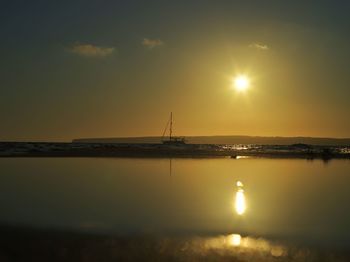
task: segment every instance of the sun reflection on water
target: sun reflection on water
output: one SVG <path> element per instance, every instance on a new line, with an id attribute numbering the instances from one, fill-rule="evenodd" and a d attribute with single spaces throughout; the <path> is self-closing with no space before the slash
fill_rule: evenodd
<path id="1" fill-rule="evenodd" d="M 193 248 L 192 246 L 191 251 L 196 251 L 196 247 L 198 252 L 202 254 L 209 251 L 217 250 L 219 254 L 225 254 L 225 256 L 231 256 L 229 255 L 246 257 L 247 255 L 251 257 L 258 256 L 265 259 L 272 258 L 286 257 L 288 254 L 288 247 L 279 243 L 274 243 L 262 238 L 257 238 L 246 236 L 242 236 L 236 233 L 235 234 L 223 235 L 215 237 L 211 237 L 197 238 L 192 242 Z M 256 261 L 262 261 L 260 260 L 253 260 Z"/>
<path id="2" fill-rule="evenodd" d="M 235 209 L 238 215 L 242 215 L 245 213 L 246 209 L 246 204 L 244 192 L 243 188 L 243 184 L 241 181 L 237 181 L 236 183 L 237 189 L 235 197 Z"/>

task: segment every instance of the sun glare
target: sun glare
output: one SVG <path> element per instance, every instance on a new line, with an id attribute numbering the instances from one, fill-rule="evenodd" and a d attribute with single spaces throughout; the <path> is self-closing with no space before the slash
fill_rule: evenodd
<path id="1" fill-rule="evenodd" d="M 234 88 L 238 91 L 244 91 L 249 87 L 250 83 L 250 82 L 247 76 L 243 75 L 238 75 L 240 76 L 236 76 L 233 80 L 233 84 Z"/>
<path id="2" fill-rule="evenodd" d="M 240 246 L 241 242 L 241 235 L 237 234 L 232 234 L 228 237 L 230 238 L 229 241 L 230 239 L 230 244 L 234 246 Z"/>

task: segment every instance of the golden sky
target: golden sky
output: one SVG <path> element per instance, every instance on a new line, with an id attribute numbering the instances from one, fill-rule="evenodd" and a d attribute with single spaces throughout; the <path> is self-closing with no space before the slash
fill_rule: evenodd
<path id="1" fill-rule="evenodd" d="M 22 5 L 8 3 L 1 11 L 0 33 L 3 39 L 0 45 L 2 55 L 0 76 L 1 102 L 0 115 L 1 123 L 0 140 L 43 140 L 68 141 L 74 138 L 94 137 L 161 136 L 171 110 L 174 114 L 174 131 L 176 135 L 229 135 L 350 137 L 350 106 L 349 71 L 350 65 L 348 4 L 340 1 L 309 3 L 302 1 L 285 2 L 279 1 L 202 1 L 175 1 L 166 3 L 162 1 L 110 1 L 103 5 L 98 1 L 87 1 L 83 4 L 63 2 L 59 3 L 26 3 Z M 250 82 L 249 88 L 243 92 L 237 92 L 232 86 L 232 77 L 241 74 L 246 75 Z"/>

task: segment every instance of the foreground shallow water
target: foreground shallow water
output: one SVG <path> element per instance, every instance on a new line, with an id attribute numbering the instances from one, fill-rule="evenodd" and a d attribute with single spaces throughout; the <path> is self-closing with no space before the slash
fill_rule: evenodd
<path id="1" fill-rule="evenodd" d="M 256 250 L 268 253 L 271 257 L 282 257 L 291 254 L 291 249 L 281 244 L 339 248 L 350 248 L 350 211 L 348 207 L 350 200 L 350 160 L 334 160 L 327 162 L 296 159 L 131 159 L 105 158 L 12 158 L 0 160 L 0 205 L 1 209 L 0 220 L 4 225 L 29 226 L 92 233 L 110 234 L 128 238 L 132 236 L 156 236 L 162 239 L 159 243 L 164 243 L 164 238 L 188 238 L 186 242 L 194 251 L 196 246 L 225 251 L 230 250 Z"/>

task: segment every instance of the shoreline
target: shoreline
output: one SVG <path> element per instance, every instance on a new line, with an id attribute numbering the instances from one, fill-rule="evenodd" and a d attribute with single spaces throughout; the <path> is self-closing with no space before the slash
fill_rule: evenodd
<path id="1" fill-rule="evenodd" d="M 223 157 L 235 159 L 247 157 L 268 158 L 285 158 L 308 159 L 308 160 L 319 159 L 326 161 L 333 159 L 350 159 L 350 147 L 338 146 L 314 146 L 302 144 L 288 145 L 228 145 L 206 144 L 191 144 L 170 146 L 161 144 L 142 144 L 114 143 L 61 143 L 39 142 L 0 142 L 0 158 L 27 157 L 113 157 L 158 158 L 218 158 Z"/>

